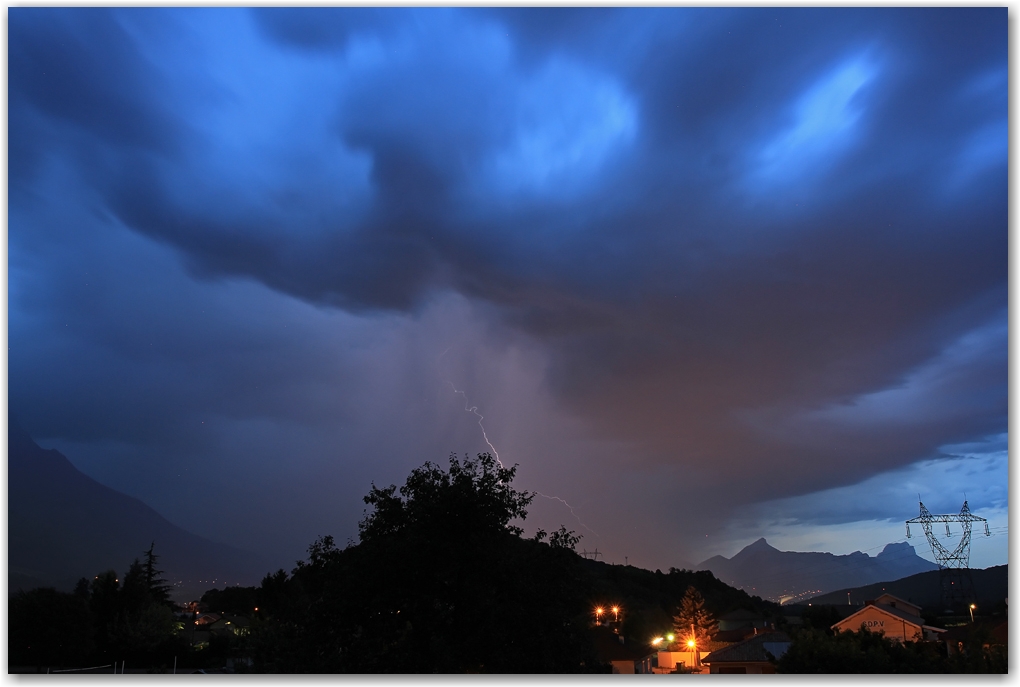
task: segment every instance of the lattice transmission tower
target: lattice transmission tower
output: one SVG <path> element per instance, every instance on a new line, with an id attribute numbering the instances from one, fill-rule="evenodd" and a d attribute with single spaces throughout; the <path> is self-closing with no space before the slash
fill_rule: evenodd
<path id="1" fill-rule="evenodd" d="M 987 520 L 971 513 L 966 499 L 959 514 L 932 515 L 920 500 L 920 515 L 916 518 L 906 521 L 906 537 L 911 538 L 910 524 L 921 524 L 938 565 L 942 597 L 943 602 L 950 608 L 973 601 L 974 595 L 973 581 L 970 572 L 969 563 L 972 528 L 974 522 L 984 522 L 985 536 L 990 536 Z M 951 551 L 940 542 L 932 530 L 934 523 L 945 523 L 946 537 L 952 537 L 949 523 L 960 523 L 962 527 L 962 536 L 959 544 Z"/>

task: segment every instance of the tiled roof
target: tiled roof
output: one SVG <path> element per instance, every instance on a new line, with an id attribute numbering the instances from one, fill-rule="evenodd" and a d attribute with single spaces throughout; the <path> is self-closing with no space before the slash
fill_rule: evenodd
<path id="1" fill-rule="evenodd" d="M 790 639 L 785 632 L 764 632 L 753 636 L 743 641 L 715 651 L 702 659 L 702 663 L 751 662 L 769 662 L 769 653 L 777 658 L 789 647 Z"/>
<path id="2" fill-rule="evenodd" d="M 922 606 L 920 606 L 911 602 L 888 593 L 884 593 L 875 599 L 877 604 L 894 606 L 898 608 L 905 605 L 917 609 L 917 613 L 914 613 L 915 616 L 919 615 Z M 882 601 L 887 598 L 890 601 Z"/>
<path id="3" fill-rule="evenodd" d="M 720 621 L 732 621 L 755 620 L 762 620 L 763 616 L 755 612 L 744 609 L 737 609 L 724 615 L 719 618 Z"/>
<path id="4" fill-rule="evenodd" d="M 854 617 L 866 611 L 870 608 L 876 609 L 902 620 L 916 627 L 928 627 L 923 625 L 923 619 L 910 613 L 897 608 L 880 604 L 873 604 L 864 606 L 846 618 L 833 625 L 832 628 L 839 626 L 855 630 L 860 629 L 851 621 Z"/>
<path id="5" fill-rule="evenodd" d="M 748 626 L 732 630 L 725 630 L 719 631 L 711 637 L 715 642 L 732 643 L 741 641 L 756 633 L 753 627 Z"/>

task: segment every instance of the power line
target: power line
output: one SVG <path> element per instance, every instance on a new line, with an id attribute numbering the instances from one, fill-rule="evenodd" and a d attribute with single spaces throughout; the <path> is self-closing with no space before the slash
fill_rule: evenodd
<path id="1" fill-rule="evenodd" d="M 991 535 L 987 520 L 972 514 L 966 499 L 959 514 L 949 514 L 933 515 L 919 500 L 920 512 L 918 517 L 906 521 L 907 537 L 911 537 L 910 528 L 911 523 L 921 524 L 939 566 L 943 602 L 950 606 L 958 602 L 969 602 L 974 595 L 973 584 L 969 565 L 972 527 L 975 522 L 983 522 L 986 537 Z M 960 523 L 962 527 L 962 536 L 959 544 L 951 551 L 942 544 L 932 530 L 934 523 L 944 523 L 947 537 L 951 536 L 950 523 Z"/>

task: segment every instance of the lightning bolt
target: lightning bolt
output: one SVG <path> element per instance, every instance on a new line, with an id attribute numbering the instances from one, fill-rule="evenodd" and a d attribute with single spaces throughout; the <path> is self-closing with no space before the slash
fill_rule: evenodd
<path id="1" fill-rule="evenodd" d="M 550 496 L 540 492 L 536 491 L 534 493 L 545 498 L 558 501 L 562 503 L 568 508 L 572 515 L 580 525 L 596 536 L 597 538 L 601 539 L 600 535 L 585 524 L 574 511 L 574 508 L 562 498 L 554 496 Z"/>
<path id="2" fill-rule="evenodd" d="M 485 418 L 478 411 L 477 406 L 471 406 L 469 401 L 465 392 L 456 389 L 452 382 L 447 381 L 454 393 L 463 395 L 465 402 L 465 411 L 473 413 L 479 418 L 478 424 L 481 429 L 484 440 L 491 450 L 501 468 L 505 468 L 500 459 L 497 451 L 493 445 L 489 440 L 482 422 Z"/>
<path id="3" fill-rule="evenodd" d="M 461 394 L 465 400 L 465 406 L 464 411 L 473 413 L 479 418 L 478 424 L 482 432 L 483 438 L 491 450 L 497 462 L 501 468 L 505 468 L 504 464 L 500 460 L 498 452 L 488 438 L 483 424 L 484 416 L 479 413 L 477 407 L 470 404 L 465 391 L 458 390 L 452 382 L 448 380 L 447 382 L 455 394 Z M 571 505 L 562 498 L 554 496 L 550 496 L 535 490 L 535 494 L 544 498 L 558 501 L 565 505 L 580 525 L 600 539 L 600 535 L 585 524 L 576 513 Z"/>

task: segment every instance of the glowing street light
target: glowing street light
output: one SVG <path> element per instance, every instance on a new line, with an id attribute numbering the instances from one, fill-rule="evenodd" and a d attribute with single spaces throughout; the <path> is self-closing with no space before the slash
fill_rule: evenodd
<path id="1" fill-rule="evenodd" d="M 614 621 L 618 623 L 618 615 L 620 610 L 618 606 L 614 606 L 610 609 L 614 614 Z"/>
<path id="2" fill-rule="evenodd" d="M 597 624 L 601 624 L 601 617 L 604 613 L 604 609 L 601 607 L 597 607 L 595 608 L 595 612 L 597 623 Z"/>
<path id="3" fill-rule="evenodd" d="M 972 623 L 974 622 L 974 610 L 976 609 L 976 605 L 972 603 L 969 607 L 970 614 Z"/>

